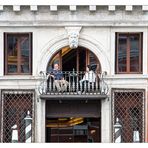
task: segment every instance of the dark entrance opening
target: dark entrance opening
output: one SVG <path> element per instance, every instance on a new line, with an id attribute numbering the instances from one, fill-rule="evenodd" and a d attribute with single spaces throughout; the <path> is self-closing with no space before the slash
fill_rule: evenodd
<path id="1" fill-rule="evenodd" d="M 49 62 L 47 67 L 47 71 L 50 71 L 53 67 L 54 64 L 57 63 L 59 64 L 61 70 L 64 71 L 73 71 L 73 70 L 78 72 L 81 71 L 86 71 L 86 69 L 87 65 L 91 65 L 96 64 L 97 66 L 97 71 L 101 71 L 101 66 L 99 61 L 95 54 L 88 49 L 83 47 L 79 47 L 75 49 L 70 49 L 69 47 L 65 47 L 63 48 L 55 54 L 54 55 Z"/>
<path id="2" fill-rule="evenodd" d="M 80 142 L 101 142 L 101 101 L 90 101 L 86 103 L 85 101 L 62 101 L 62 103 L 61 103 L 54 101 L 46 101 L 46 142 L 54 142 L 58 143 L 63 142 L 61 143 Z"/>
<path id="3" fill-rule="evenodd" d="M 46 138 L 46 142 L 69 142 L 67 143 L 74 142 L 100 142 L 100 118 L 74 118 L 70 117 L 72 118 L 48 118 L 46 126 L 47 137 Z"/>
<path id="4" fill-rule="evenodd" d="M 86 59 L 87 59 L 86 55 L 88 51 L 84 48 L 82 47 L 78 47 L 80 48 L 70 50 L 67 54 L 63 55 L 62 60 L 62 70 L 65 71 L 70 71 L 74 70 L 81 71 L 85 71 L 86 63 Z"/>

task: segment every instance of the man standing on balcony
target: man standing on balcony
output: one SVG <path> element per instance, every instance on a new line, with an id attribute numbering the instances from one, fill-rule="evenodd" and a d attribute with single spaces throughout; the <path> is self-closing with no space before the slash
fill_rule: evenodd
<path id="1" fill-rule="evenodd" d="M 50 72 L 49 76 L 51 76 L 54 80 L 54 86 L 57 88 L 58 92 L 63 92 L 67 90 L 68 83 L 64 78 L 63 73 L 59 68 L 59 64 L 54 64 L 54 69 Z"/>

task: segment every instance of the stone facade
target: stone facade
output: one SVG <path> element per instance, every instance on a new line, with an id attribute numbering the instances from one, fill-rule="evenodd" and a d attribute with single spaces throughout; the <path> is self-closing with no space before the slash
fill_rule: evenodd
<path id="1" fill-rule="evenodd" d="M 75 7 L 72 5 L 52 7 L 47 5 L 45 6 L 40 5 L 36 6 L 25 5 L 21 6 L 17 5 L 5 6 L 1 5 L 0 18 L 0 58 L 1 56 L 0 65 L 0 89 L 33 89 L 36 91 L 35 100 L 35 142 L 45 142 L 45 101 L 40 100 L 37 90 L 37 87 L 40 81 L 39 74 L 40 71 L 46 71 L 47 65 L 53 55 L 61 48 L 69 45 L 69 37 L 66 28 L 71 27 L 71 28 L 80 27 L 81 29 L 79 33 L 78 46 L 82 46 L 92 51 L 98 58 L 101 64 L 102 70 L 107 72 L 106 82 L 109 86 L 109 93 L 108 95 L 109 99 L 102 101 L 102 115 L 101 142 L 112 142 L 111 103 L 111 88 L 134 89 L 145 89 L 145 106 L 147 106 L 148 72 L 148 26 L 148 11 L 147 7 L 139 5 L 129 7 L 124 5 L 102 6 L 83 6 L 83 5 Z M 27 76 L 19 75 L 4 75 L 4 32 L 13 32 L 17 33 L 22 32 L 33 32 L 33 52 L 32 71 L 32 75 Z M 115 32 L 143 32 L 143 74 L 115 74 Z M 147 139 L 147 107 L 145 110 L 145 142 Z"/>

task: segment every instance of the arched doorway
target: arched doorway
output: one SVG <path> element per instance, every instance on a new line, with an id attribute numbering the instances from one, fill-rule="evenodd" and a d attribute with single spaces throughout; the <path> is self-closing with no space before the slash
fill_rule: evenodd
<path id="1" fill-rule="evenodd" d="M 61 102 L 54 100 L 46 100 L 46 142 L 101 142 L 101 102 L 100 100 L 96 100 L 94 99 L 90 101 L 81 100 L 81 95 L 79 100 L 75 100 L 75 99 L 69 101 L 65 101 L 65 100 Z M 75 71 L 79 72 L 82 71 L 86 71 L 86 66 L 96 64 L 97 66 L 96 71 L 100 72 L 101 70 L 100 62 L 94 53 L 88 49 L 83 47 L 79 47 L 75 49 L 70 49 L 70 48 L 66 46 L 55 53 L 50 60 L 47 67 L 47 72 L 50 71 L 55 63 L 58 63 L 62 71 Z"/>
<path id="2" fill-rule="evenodd" d="M 85 71 L 87 65 L 91 65 L 96 64 L 97 66 L 96 72 L 97 71 L 101 72 L 101 66 L 99 61 L 97 57 L 93 52 L 86 48 L 79 46 L 79 47 L 75 49 L 71 49 L 67 46 L 61 49 L 57 52 L 54 54 L 49 62 L 47 67 L 47 71 L 50 71 L 53 67 L 54 63 L 58 63 L 62 71 L 73 71 L 73 70 L 78 72 L 81 71 Z"/>

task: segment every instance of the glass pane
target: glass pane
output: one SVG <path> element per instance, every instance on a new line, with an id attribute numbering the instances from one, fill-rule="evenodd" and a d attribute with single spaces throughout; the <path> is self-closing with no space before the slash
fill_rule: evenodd
<path id="1" fill-rule="evenodd" d="M 140 51 L 139 46 L 139 34 L 135 34 L 137 35 L 130 35 L 130 71 L 133 72 L 139 72 L 139 49 Z"/>
<path id="2" fill-rule="evenodd" d="M 126 63 L 127 59 L 127 51 L 126 53 L 127 45 L 127 35 L 121 35 L 123 34 L 119 35 L 118 46 L 118 56 L 117 54 L 118 58 L 118 71 L 121 72 L 126 72 L 126 67 L 127 69 L 126 65 L 127 67 Z"/>
<path id="3" fill-rule="evenodd" d="M 90 65 L 97 64 L 97 61 L 95 55 L 90 51 L 89 53 Z"/>
<path id="4" fill-rule="evenodd" d="M 77 52 L 76 51 L 78 50 L 74 49 L 71 49 L 67 50 L 68 51 L 64 54 L 62 54 L 62 70 L 65 71 L 74 71 L 72 70 L 76 71 L 77 69 Z"/>
<path id="5" fill-rule="evenodd" d="M 49 73 L 53 68 L 55 63 L 56 64 L 60 64 L 60 53 L 58 52 L 51 60 L 48 65 L 47 70 Z"/>
<path id="6" fill-rule="evenodd" d="M 63 135 L 59 136 L 59 142 L 66 143 L 68 143 L 73 142 L 73 136 L 71 135 L 65 136 L 67 135 Z"/>
<path id="7" fill-rule="evenodd" d="M 11 35 L 8 36 L 7 45 L 7 50 L 8 62 L 7 60 L 8 67 L 7 65 L 8 69 L 8 73 L 16 73 L 17 71 L 17 56 L 18 44 L 18 40 L 15 36 Z"/>
<path id="8" fill-rule="evenodd" d="M 29 35 L 23 35 L 25 36 L 21 36 L 20 39 L 20 43 L 21 57 L 21 73 L 29 73 L 30 69 L 29 71 L 29 61 L 30 63 L 29 58 L 30 54 L 29 39 Z"/>
<path id="9" fill-rule="evenodd" d="M 73 128 L 66 128 L 64 129 L 65 128 L 59 130 L 59 134 L 66 134 L 64 135 L 69 134 L 73 134 Z"/>
<path id="10" fill-rule="evenodd" d="M 59 129 L 55 129 L 51 128 L 51 134 L 54 134 L 52 135 L 57 134 L 59 133 Z"/>
<path id="11" fill-rule="evenodd" d="M 55 142 L 59 142 L 59 137 L 57 136 L 51 136 L 50 138 L 50 142 L 53 142 L 51 143 Z"/>
<path id="12" fill-rule="evenodd" d="M 99 62 L 98 61 L 97 56 L 96 58 L 95 54 L 90 51 L 89 52 L 89 59 L 90 65 L 94 65 L 98 64 L 97 65 L 96 69 L 95 66 L 94 67 L 94 71 L 96 72 L 100 72 L 101 71 L 101 67 Z"/>
<path id="13" fill-rule="evenodd" d="M 79 68 L 79 71 L 86 71 L 86 49 L 79 47 L 81 49 L 77 49 L 79 50 L 79 66 L 78 64 Z"/>
<path id="14" fill-rule="evenodd" d="M 17 64 L 15 65 L 12 64 L 12 66 L 9 62 L 8 67 L 8 73 L 16 73 L 17 71 Z"/>

